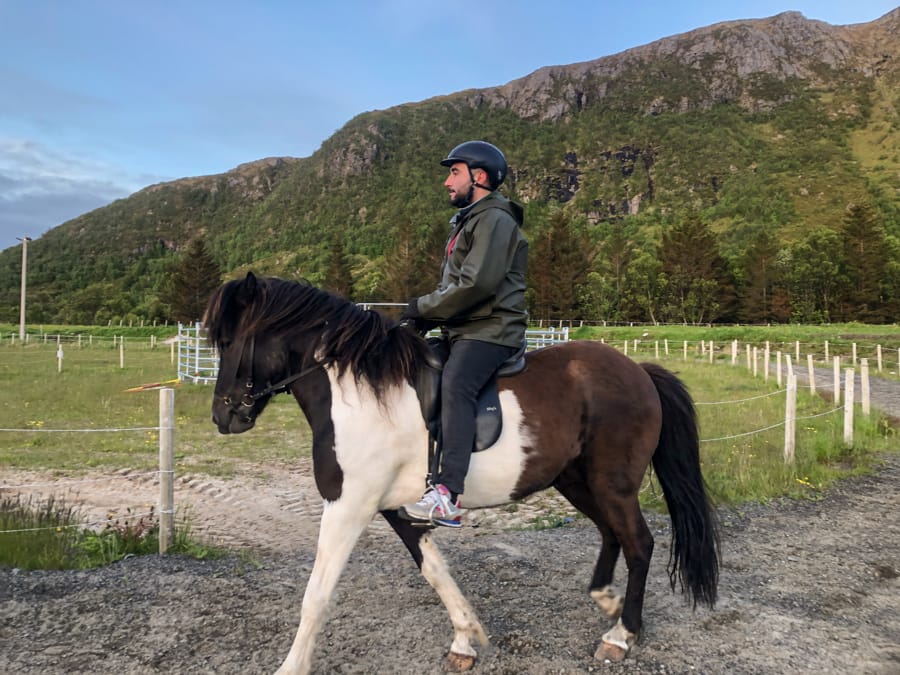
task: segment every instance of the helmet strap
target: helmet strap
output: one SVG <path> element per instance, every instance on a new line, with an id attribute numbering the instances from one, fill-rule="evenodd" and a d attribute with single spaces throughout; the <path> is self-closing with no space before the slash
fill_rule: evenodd
<path id="1" fill-rule="evenodd" d="M 472 187 L 469 193 L 469 199 L 470 203 L 473 196 L 474 187 L 478 187 L 485 190 L 489 192 L 493 192 L 494 188 L 480 183 L 475 180 L 473 171 L 467 164 L 467 168 L 469 168 L 470 180 Z"/>

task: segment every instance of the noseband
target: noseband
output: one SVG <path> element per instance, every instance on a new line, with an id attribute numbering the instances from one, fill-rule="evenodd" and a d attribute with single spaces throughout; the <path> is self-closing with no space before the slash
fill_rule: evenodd
<path id="1" fill-rule="evenodd" d="M 237 406 L 229 395 L 222 397 L 223 404 L 236 408 L 252 408 L 257 400 L 266 396 L 289 391 L 289 385 L 311 373 L 327 364 L 329 360 L 319 361 L 297 373 L 292 374 L 273 384 L 269 384 L 263 389 L 254 393 L 253 368 L 255 349 L 255 336 L 251 336 L 249 344 L 249 375 L 245 384 L 246 392 L 241 395 Z M 234 380 L 238 377 L 244 358 L 244 343 L 246 338 L 242 336 L 240 355 L 235 368 Z"/>

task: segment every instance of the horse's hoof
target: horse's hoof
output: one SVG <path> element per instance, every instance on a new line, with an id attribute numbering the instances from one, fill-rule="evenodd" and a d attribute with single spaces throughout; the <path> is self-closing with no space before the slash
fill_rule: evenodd
<path id="1" fill-rule="evenodd" d="M 597 649 L 594 655 L 594 658 L 599 661 L 608 661 L 616 663 L 623 661 L 627 654 L 627 650 L 619 646 L 603 641 Z"/>
<path id="2" fill-rule="evenodd" d="M 465 672 L 472 669 L 476 660 L 476 656 L 472 656 L 450 652 L 447 655 L 445 662 L 445 667 L 448 672 Z"/>

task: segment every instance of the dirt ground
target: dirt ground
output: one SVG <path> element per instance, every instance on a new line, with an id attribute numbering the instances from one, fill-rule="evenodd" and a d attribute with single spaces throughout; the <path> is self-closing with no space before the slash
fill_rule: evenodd
<path id="1" fill-rule="evenodd" d="M 533 498 L 515 511 L 494 510 L 470 514 L 462 531 L 439 531 L 437 541 L 490 636 L 491 646 L 481 650 L 474 673 L 900 673 L 900 454 L 890 454 L 877 474 L 842 482 L 817 501 L 783 501 L 721 510 L 723 550 L 719 603 L 714 611 L 692 609 L 669 590 L 665 569 L 669 534 L 667 517 L 647 514 L 657 543 L 648 582 L 642 638 L 624 664 L 600 664 L 591 656 L 608 625 L 585 592 L 600 545 L 594 528 L 581 519 L 547 530 L 515 530 L 539 513 L 570 514 L 563 500 L 551 493 Z M 300 601 L 314 560 L 319 507 L 308 460 L 289 467 L 254 467 L 253 477 L 227 481 L 185 475 L 177 480 L 176 504 L 189 510 L 194 532 L 242 552 L 224 559 L 202 562 L 179 556 L 131 558 L 102 569 L 78 572 L 28 572 L 0 568 L 0 673 L 272 673 L 287 653 L 299 620 Z M 315 673 L 439 673 L 453 634 L 445 611 L 386 523 L 376 519 L 360 541 L 341 580 L 315 654 Z M 156 501 L 156 476 L 125 471 L 76 483 L 34 474 L 3 472 L 3 485 L 34 485 L 33 492 L 66 494 L 99 521 L 126 503 L 138 510 Z M 900 417 L 900 386 L 874 383 L 873 404 Z M 616 579 L 626 577 L 621 562 Z"/>

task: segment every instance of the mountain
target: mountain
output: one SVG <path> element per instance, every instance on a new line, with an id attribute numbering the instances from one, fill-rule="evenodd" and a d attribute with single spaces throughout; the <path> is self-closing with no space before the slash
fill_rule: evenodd
<path id="1" fill-rule="evenodd" d="M 607 281 L 611 237 L 625 233 L 632 259 L 658 246 L 673 225 L 693 213 L 711 230 L 736 286 L 735 306 L 739 306 L 751 275 L 742 258 L 761 233 L 771 236 L 782 259 L 817 231 L 840 232 L 850 205 L 866 205 L 881 228 L 889 248 L 900 235 L 900 7 L 870 23 L 836 27 L 789 12 L 765 19 L 720 23 L 592 61 L 546 67 L 499 87 L 466 91 L 357 115 L 308 158 L 272 158 L 249 162 L 221 175 L 191 178 L 155 185 L 56 227 L 29 245 L 29 321 L 80 322 L 165 319 L 167 312 L 158 295 L 167 271 L 193 237 L 202 236 L 226 275 L 248 269 L 327 284 L 343 266 L 357 300 L 402 300 L 419 285 L 430 286 L 437 271 L 424 279 L 414 264 L 433 241 L 440 241 L 450 214 L 438 161 L 461 140 L 485 137 L 505 150 L 511 167 L 505 192 L 526 206 L 526 234 L 536 242 L 557 212 L 599 253 L 586 271 Z M 15 321 L 18 315 L 19 252 L 16 246 L 0 253 L 0 321 Z M 580 309 L 599 318 L 638 317 L 638 305 L 608 315 L 591 299 Z M 788 316 L 795 317 L 799 300 L 784 281 Z"/>

